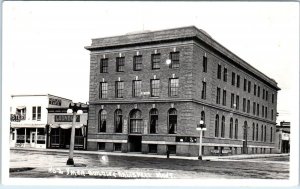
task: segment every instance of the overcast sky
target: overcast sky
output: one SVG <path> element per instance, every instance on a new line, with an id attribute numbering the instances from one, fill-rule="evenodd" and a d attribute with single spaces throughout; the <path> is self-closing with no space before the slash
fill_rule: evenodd
<path id="1" fill-rule="evenodd" d="M 267 2 L 229 2 L 97 2 L 24 2 L 20 1 L 14 2 L 4 1 L 3 6 L 3 88 L 4 94 L 36 94 L 47 93 L 71 99 L 76 102 L 87 102 L 89 91 L 89 51 L 85 50 L 83 46 L 90 46 L 92 38 L 113 36 L 141 30 L 159 30 L 193 25 L 206 31 L 217 41 L 244 60 L 268 76 L 276 80 L 280 88 L 278 100 L 278 122 L 284 120 L 289 121 L 296 107 L 298 113 L 299 61 L 299 3 Z"/>

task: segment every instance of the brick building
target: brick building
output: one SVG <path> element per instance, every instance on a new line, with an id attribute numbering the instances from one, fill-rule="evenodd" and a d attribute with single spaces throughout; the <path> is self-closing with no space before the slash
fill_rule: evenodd
<path id="1" fill-rule="evenodd" d="M 276 82 L 248 64 L 213 39 L 204 31 L 192 26 L 159 31 L 139 33 L 113 37 L 93 39 L 91 46 L 84 47 L 90 51 L 90 73 L 88 150 L 96 150 L 149 153 L 166 154 L 167 150 L 177 155 L 190 156 L 198 156 L 198 149 L 199 131 L 196 131 L 196 125 L 202 119 L 207 128 L 203 138 L 203 155 L 210 155 L 215 153 L 230 152 L 234 154 L 247 153 L 271 153 L 274 148 L 274 137 L 276 121 L 277 93 L 279 89 Z"/>

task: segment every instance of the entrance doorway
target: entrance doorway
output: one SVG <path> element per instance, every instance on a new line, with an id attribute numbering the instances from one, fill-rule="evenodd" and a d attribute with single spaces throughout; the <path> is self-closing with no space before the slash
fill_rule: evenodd
<path id="1" fill-rule="evenodd" d="M 36 145 L 36 132 L 32 131 L 31 133 L 30 131 L 30 147 L 34 148 Z"/>
<path id="2" fill-rule="evenodd" d="M 132 152 L 141 152 L 141 146 L 142 136 L 128 136 L 129 151 Z"/>

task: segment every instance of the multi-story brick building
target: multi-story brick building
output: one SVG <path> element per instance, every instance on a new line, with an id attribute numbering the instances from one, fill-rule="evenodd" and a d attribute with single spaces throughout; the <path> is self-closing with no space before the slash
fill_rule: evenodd
<path id="1" fill-rule="evenodd" d="M 203 138 L 203 149 L 204 155 L 209 155 L 230 150 L 233 154 L 246 153 L 270 153 L 274 147 L 274 138 L 276 119 L 277 91 L 280 90 L 276 82 L 259 71 L 228 50 L 209 36 L 206 32 L 192 26 L 159 31 L 131 34 L 113 37 L 93 39 L 91 46 L 84 47 L 90 51 L 90 74 L 88 150 L 97 150 L 165 154 L 167 150 L 178 155 L 197 156 L 199 135 L 195 125 L 202 119 L 207 128 Z"/>

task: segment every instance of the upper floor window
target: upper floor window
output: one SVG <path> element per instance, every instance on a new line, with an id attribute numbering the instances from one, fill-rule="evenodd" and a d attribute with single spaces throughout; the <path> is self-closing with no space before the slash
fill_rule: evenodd
<path id="1" fill-rule="evenodd" d="M 229 138 L 233 138 L 233 118 L 230 118 L 230 122 L 229 133 Z"/>
<path id="2" fill-rule="evenodd" d="M 254 84 L 254 94 L 256 97 L 256 84 Z"/>
<path id="3" fill-rule="evenodd" d="M 106 82 L 100 82 L 100 86 L 99 89 L 100 89 L 99 93 L 99 97 L 100 99 L 107 98 L 108 90 L 108 83 Z"/>
<path id="4" fill-rule="evenodd" d="M 142 70 L 142 55 L 136 55 L 138 56 L 134 56 L 133 59 L 133 70 L 136 71 Z"/>
<path id="5" fill-rule="evenodd" d="M 119 72 L 124 72 L 125 57 L 117 57 L 116 60 L 116 71 Z"/>
<path id="6" fill-rule="evenodd" d="M 235 122 L 235 132 L 234 136 L 236 136 L 233 138 L 238 139 L 238 119 L 236 119 Z"/>
<path id="7" fill-rule="evenodd" d="M 203 56 L 203 72 L 207 72 L 207 57 L 205 56 Z"/>
<path id="8" fill-rule="evenodd" d="M 220 79 L 221 79 L 221 66 L 222 65 L 218 64 L 217 73 L 217 78 Z"/>
<path id="9" fill-rule="evenodd" d="M 256 102 L 253 102 L 253 115 L 257 114 L 256 113 Z"/>
<path id="10" fill-rule="evenodd" d="M 244 79 L 244 91 L 247 91 L 247 81 L 248 80 Z"/>
<path id="11" fill-rule="evenodd" d="M 32 120 L 35 120 L 40 121 L 41 119 L 41 106 L 33 106 L 32 109 Z"/>
<path id="12" fill-rule="evenodd" d="M 225 118 L 226 117 L 222 116 L 221 129 L 221 137 L 224 138 L 225 138 Z"/>
<path id="13" fill-rule="evenodd" d="M 252 128 L 253 131 L 252 136 L 252 141 L 256 140 L 255 139 L 255 123 L 253 123 Z"/>
<path id="14" fill-rule="evenodd" d="M 107 112 L 104 110 L 100 110 L 98 117 L 98 132 L 106 132 L 106 126 Z"/>
<path id="15" fill-rule="evenodd" d="M 263 89 L 263 94 L 262 99 L 265 99 L 265 89 Z"/>
<path id="16" fill-rule="evenodd" d="M 217 87 L 217 93 L 216 100 L 216 104 L 220 104 L 220 92 L 221 92 L 220 88 Z"/>
<path id="17" fill-rule="evenodd" d="M 118 133 L 122 133 L 122 127 L 123 125 L 122 122 L 123 124 L 122 119 L 122 110 L 118 109 L 115 111 L 115 132 Z"/>
<path id="18" fill-rule="evenodd" d="M 168 122 L 169 128 L 168 126 L 169 134 L 175 134 L 177 129 L 177 113 L 176 109 L 172 108 L 168 111 Z"/>
<path id="19" fill-rule="evenodd" d="M 235 74 L 236 73 L 232 72 L 232 83 L 231 81 L 232 85 L 235 85 Z"/>
<path id="20" fill-rule="evenodd" d="M 243 112 L 246 112 L 246 100 L 247 99 L 243 98 Z"/>
<path id="21" fill-rule="evenodd" d="M 160 62 L 161 60 L 160 59 L 161 55 L 159 54 L 153 54 L 152 53 L 151 58 L 152 69 L 160 69 Z"/>
<path id="22" fill-rule="evenodd" d="M 226 96 L 226 90 L 223 90 L 223 102 L 222 103 L 225 107 L 226 105 L 226 98 L 227 94 Z"/>
<path id="23" fill-rule="evenodd" d="M 273 128 L 271 126 L 270 131 L 270 142 L 273 142 Z"/>
<path id="24" fill-rule="evenodd" d="M 262 117 L 264 117 L 264 106 L 262 104 Z"/>
<path id="25" fill-rule="evenodd" d="M 263 125 L 261 125 L 261 141 L 264 141 L 263 135 L 264 137 L 264 132 Z"/>
<path id="26" fill-rule="evenodd" d="M 101 59 L 100 62 L 100 73 L 107 73 L 108 71 L 108 58 L 104 58 L 106 59 Z"/>
<path id="27" fill-rule="evenodd" d="M 260 86 L 258 86 L 257 96 L 260 97 Z"/>
<path id="28" fill-rule="evenodd" d="M 257 102 L 257 116 L 259 116 L 259 104 Z"/>
<path id="29" fill-rule="evenodd" d="M 247 100 L 247 113 L 250 113 L 250 100 Z"/>
<path id="30" fill-rule="evenodd" d="M 224 67 L 223 80 L 225 82 L 227 82 L 227 68 Z"/>
<path id="31" fill-rule="evenodd" d="M 201 95 L 201 99 L 206 99 L 206 82 L 202 81 L 202 88 Z"/>
<path id="32" fill-rule="evenodd" d="M 116 96 L 115 94 L 116 98 L 123 98 L 124 96 L 124 82 L 122 81 L 117 81 L 116 84 L 116 91 L 115 89 Z"/>
<path id="33" fill-rule="evenodd" d="M 239 110 L 239 95 L 236 95 L 236 109 Z"/>
<path id="34" fill-rule="evenodd" d="M 131 111 L 129 116 L 130 118 L 129 122 L 130 126 L 130 133 L 142 133 L 143 123 L 142 117 L 141 115 L 141 111 L 137 109 L 135 109 Z"/>
<path id="35" fill-rule="evenodd" d="M 150 110 L 150 133 L 157 133 L 158 121 L 158 110 L 154 108 Z"/>
<path id="36" fill-rule="evenodd" d="M 256 124 L 256 141 L 258 141 L 258 124 Z"/>
<path id="37" fill-rule="evenodd" d="M 231 108 L 234 108 L 234 95 L 235 94 L 231 93 Z"/>
<path id="38" fill-rule="evenodd" d="M 140 80 L 135 80 L 133 81 L 132 96 L 135 97 L 140 97 L 141 95 L 141 87 L 142 81 Z"/>
<path id="39" fill-rule="evenodd" d="M 240 75 L 237 75 L 237 86 L 239 89 L 240 85 Z"/>
<path id="40" fill-rule="evenodd" d="M 171 51 L 170 56 L 171 61 L 170 68 L 179 68 L 179 54 L 180 56 L 179 52 L 172 52 Z"/>
<path id="41" fill-rule="evenodd" d="M 266 142 L 266 124 L 264 127 L 264 142 Z"/>
<path id="42" fill-rule="evenodd" d="M 274 118 L 274 113 L 272 108 L 271 113 L 271 120 L 275 119 Z"/>
<path id="43" fill-rule="evenodd" d="M 272 94 L 272 103 L 274 103 L 274 94 Z"/>
<path id="44" fill-rule="evenodd" d="M 265 109 L 265 118 L 268 118 L 268 110 L 266 106 Z"/>
<path id="45" fill-rule="evenodd" d="M 177 78 L 173 78 L 169 80 L 169 95 L 172 96 L 178 96 L 179 86 L 179 79 Z"/>
<path id="46" fill-rule="evenodd" d="M 266 95 L 265 98 L 267 102 L 268 100 L 268 91 L 266 91 Z"/>
<path id="47" fill-rule="evenodd" d="M 150 81 L 151 85 L 150 90 L 152 98 L 153 97 L 159 97 L 160 93 L 160 80 L 158 79 L 151 79 Z"/>
<path id="48" fill-rule="evenodd" d="M 251 93 L 251 81 L 248 81 L 248 92 Z"/>
<path id="49" fill-rule="evenodd" d="M 220 116 L 216 115 L 215 122 L 215 137 L 219 137 L 219 117 Z"/>

